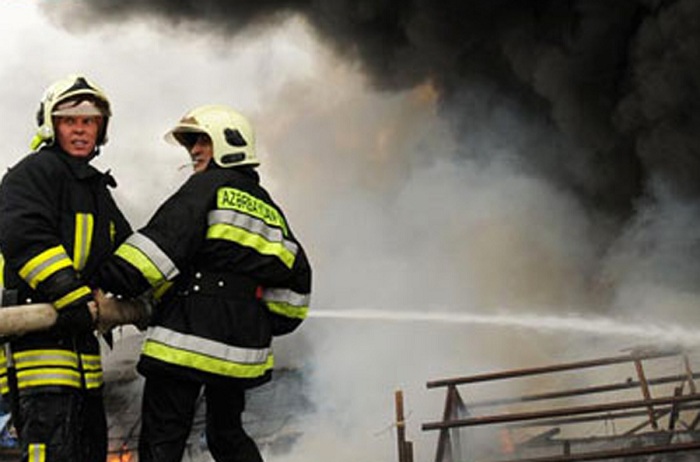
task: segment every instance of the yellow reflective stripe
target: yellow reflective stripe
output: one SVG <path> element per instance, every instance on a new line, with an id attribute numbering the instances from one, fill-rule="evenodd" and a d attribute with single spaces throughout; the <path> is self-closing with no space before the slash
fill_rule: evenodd
<path id="1" fill-rule="evenodd" d="M 91 289 L 86 286 L 82 286 L 54 301 L 53 304 L 56 309 L 60 309 L 66 306 L 87 295 L 91 295 Z"/>
<path id="2" fill-rule="evenodd" d="M 152 287 L 156 287 L 165 281 L 173 278 L 179 274 L 177 267 L 163 251 L 152 240 L 140 233 L 134 233 L 118 248 L 115 254 L 122 258 L 139 271 Z"/>
<path id="3" fill-rule="evenodd" d="M 103 385 L 103 374 L 101 362 L 101 357 L 98 355 L 81 354 L 82 367 L 84 372 L 85 385 L 87 389 L 91 389 L 98 388 Z"/>
<path id="4" fill-rule="evenodd" d="M 85 385 L 87 389 L 93 389 L 101 387 L 103 384 L 103 375 L 101 371 L 99 372 L 85 373 Z"/>
<path id="5" fill-rule="evenodd" d="M 305 319 L 307 316 L 308 310 L 308 306 L 297 306 L 282 302 L 265 302 L 270 311 L 290 318 Z"/>
<path id="6" fill-rule="evenodd" d="M 173 280 L 180 272 L 168 254 L 161 249 L 157 243 L 147 236 L 139 232 L 136 232 L 129 236 L 124 243 L 136 249 L 147 258 L 149 262 L 146 266 L 151 265 L 155 266 L 162 279 L 169 280 Z"/>
<path id="7" fill-rule="evenodd" d="M 273 367 L 274 363 L 274 355 L 270 352 L 264 362 L 260 363 L 248 364 L 236 363 L 216 358 L 213 358 L 207 355 L 181 349 L 160 343 L 147 339 L 144 344 L 142 354 L 171 364 L 187 367 L 201 371 L 229 377 L 240 378 L 253 378 L 261 376 Z"/>
<path id="8" fill-rule="evenodd" d="M 0 288 L 5 287 L 4 280 L 5 260 L 3 255 L 0 252 Z"/>
<path id="9" fill-rule="evenodd" d="M 287 317 L 302 319 L 306 318 L 308 311 L 308 307 L 310 300 L 310 294 L 304 294 L 298 293 L 286 288 L 266 288 L 263 292 L 262 299 L 271 311 Z"/>
<path id="10" fill-rule="evenodd" d="M 265 362 L 270 353 L 270 347 L 240 347 L 190 334 L 186 334 L 161 326 L 155 326 L 148 329 L 147 338 L 162 344 L 166 344 L 179 349 L 189 351 L 195 351 L 212 358 L 217 358 L 227 362 L 231 362 L 245 364 L 260 364 Z"/>
<path id="11" fill-rule="evenodd" d="M 88 213 L 76 213 L 75 218 L 75 230 L 74 245 L 73 264 L 75 269 L 79 271 L 84 268 L 89 256 L 92 241 L 94 226 L 94 218 L 92 214 Z"/>
<path id="12" fill-rule="evenodd" d="M 281 242 L 270 242 L 259 235 L 238 227 L 232 225 L 219 223 L 211 225 L 207 231 L 206 238 L 211 239 L 221 239 L 234 242 L 246 247 L 252 248 L 261 254 L 272 256 L 279 258 L 283 264 L 289 268 L 292 268 L 296 255 L 289 250 Z"/>
<path id="13" fill-rule="evenodd" d="M 22 389 L 41 386 L 67 386 L 77 388 L 81 387 L 80 375 L 77 371 L 63 368 L 40 368 L 27 370 L 17 372 L 17 378 L 18 388 Z"/>
<path id="14" fill-rule="evenodd" d="M 78 355 L 73 351 L 53 349 L 54 350 L 32 350 L 16 352 L 13 356 L 16 364 L 19 388 L 26 388 L 44 386 L 66 386 L 76 388 L 82 387 L 78 359 Z M 92 354 L 81 354 L 82 366 L 85 385 L 88 389 L 98 388 L 103 385 L 103 374 L 100 356 Z M 6 376 L 4 375 L 0 379 L 0 389 L 4 393 L 8 386 Z M 2 369 L 2 373 L 6 374 L 6 367 Z"/>
<path id="15" fill-rule="evenodd" d="M 129 244 L 125 243 L 120 245 L 115 254 L 126 261 L 138 270 L 139 270 L 152 287 L 156 287 L 164 281 L 165 277 L 154 263 L 139 249 Z"/>
<path id="16" fill-rule="evenodd" d="M 153 296 L 156 300 L 160 300 L 165 294 L 174 284 L 174 283 L 170 281 L 166 281 L 155 289 L 153 292 Z"/>
<path id="17" fill-rule="evenodd" d="M 15 365 L 18 370 L 41 366 L 49 366 L 66 367 L 78 369 L 78 357 L 76 353 L 71 351 L 65 350 L 54 349 L 52 350 L 30 350 L 17 352 L 13 354 Z"/>
<path id="18" fill-rule="evenodd" d="M 287 225 L 281 214 L 275 208 L 264 201 L 244 191 L 229 187 L 222 187 L 217 192 L 217 208 L 224 209 L 231 209 L 239 211 L 263 220 L 266 224 L 280 228 L 283 232 L 285 236 L 289 236 Z"/>
<path id="19" fill-rule="evenodd" d="M 46 447 L 45 443 L 29 443 L 27 449 L 28 453 L 28 457 L 27 462 L 46 462 Z"/>
<path id="20" fill-rule="evenodd" d="M 116 237 L 116 226 L 114 222 L 115 221 L 110 220 L 109 225 L 109 233 L 110 241 L 113 245 L 114 244 Z"/>
<path id="21" fill-rule="evenodd" d="M 19 274 L 31 287 L 35 289 L 39 283 L 46 279 L 61 269 L 72 266 L 72 262 L 68 257 L 63 246 L 59 245 L 42 252 L 28 261 L 20 270 Z"/>
<path id="22" fill-rule="evenodd" d="M 81 359 L 82 365 L 84 370 L 89 371 L 101 370 L 101 359 L 99 355 L 93 355 L 81 354 Z"/>

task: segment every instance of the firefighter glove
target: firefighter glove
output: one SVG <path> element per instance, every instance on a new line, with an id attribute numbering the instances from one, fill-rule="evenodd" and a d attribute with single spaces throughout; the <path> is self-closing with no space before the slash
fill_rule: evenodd
<path id="1" fill-rule="evenodd" d="M 87 303 L 66 307 L 59 310 L 57 319 L 55 325 L 55 330 L 61 334 L 72 335 L 88 333 L 94 331 L 94 317 Z"/>

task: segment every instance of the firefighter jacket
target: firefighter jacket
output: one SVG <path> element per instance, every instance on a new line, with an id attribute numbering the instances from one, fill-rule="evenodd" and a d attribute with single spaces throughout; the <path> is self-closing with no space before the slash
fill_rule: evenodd
<path id="1" fill-rule="evenodd" d="M 304 251 L 295 237 L 282 211 L 260 184 L 257 172 L 251 167 L 221 168 L 211 163 L 207 170 L 193 174 L 177 192 L 161 205 L 145 227 L 133 234 L 117 250 L 114 257 L 100 269 L 100 282 L 113 293 L 132 297 L 152 288 L 161 301 L 155 309 L 145 339 L 138 367 L 141 374 L 170 373 L 204 382 L 232 382 L 245 387 L 254 386 L 269 380 L 274 361 L 271 345 L 272 337 L 292 332 L 307 315 L 311 285 L 311 270 Z"/>
<path id="2" fill-rule="evenodd" d="M 0 248 L 4 261 L 2 276 L 5 289 L 16 289 L 19 303 L 51 302 L 58 311 L 93 300 L 91 288 L 86 282 L 101 261 L 109 257 L 117 246 L 131 233 L 131 228 L 115 203 L 108 188 L 117 185 L 108 173 L 102 173 L 90 165 L 87 160 L 72 157 L 54 145 L 30 154 L 7 172 L 0 185 Z M 12 358 L 6 358 L 4 352 L 0 353 L 0 388 L 3 394 L 8 392 L 7 362 L 14 363 L 19 392 L 44 391 L 51 387 L 97 390 L 103 383 L 98 341 L 92 333 L 73 335 L 50 329 L 46 331 L 26 334 L 11 342 Z"/>

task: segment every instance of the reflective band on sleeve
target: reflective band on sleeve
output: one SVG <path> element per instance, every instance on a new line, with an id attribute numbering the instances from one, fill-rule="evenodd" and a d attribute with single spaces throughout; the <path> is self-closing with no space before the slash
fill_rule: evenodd
<path id="1" fill-rule="evenodd" d="M 28 457 L 27 462 L 46 462 L 46 445 L 43 443 L 29 443 L 27 449 Z"/>
<path id="2" fill-rule="evenodd" d="M 32 288 L 36 289 L 37 285 L 61 269 L 72 266 L 72 262 L 68 257 L 63 246 L 60 245 L 44 251 L 32 258 L 20 269 L 19 274 Z"/>
<path id="3" fill-rule="evenodd" d="M 166 362 L 215 374 L 232 377 L 250 378 L 260 376 L 273 367 L 274 359 L 270 348 L 254 349 L 236 347 L 190 335 L 182 334 L 172 330 L 157 326 L 149 328 L 143 350 L 143 354 Z"/>
<path id="4" fill-rule="evenodd" d="M 80 356 L 84 371 L 85 370 L 92 371 L 101 370 L 101 359 L 99 355 L 94 355 L 82 354 Z"/>
<path id="5" fill-rule="evenodd" d="M 168 255 L 159 248 L 158 245 L 146 236 L 138 232 L 131 235 L 117 250 L 115 254 L 122 258 L 139 270 L 153 288 L 159 285 L 165 280 L 171 280 L 179 274 L 179 271 Z"/>
<path id="6" fill-rule="evenodd" d="M 53 304 L 56 309 L 60 309 L 78 300 L 83 297 L 91 294 L 91 290 L 86 286 L 82 286 L 76 289 L 60 298 L 54 301 Z"/>
<path id="7" fill-rule="evenodd" d="M 1 288 L 5 287 L 4 280 L 5 260 L 2 254 L 0 254 L 0 288 Z"/>
<path id="8" fill-rule="evenodd" d="M 75 269 L 80 271 L 84 268 L 89 256 L 92 241 L 94 225 L 94 218 L 92 214 L 88 213 L 77 213 L 75 216 L 75 232 L 74 245 L 73 264 Z"/>
<path id="9" fill-rule="evenodd" d="M 271 311 L 286 317 L 301 319 L 305 319 L 307 315 L 310 298 L 310 294 L 300 294 L 285 288 L 268 288 L 263 291 L 262 299 Z"/>
<path id="10" fill-rule="evenodd" d="M 85 386 L 89 389 L 99 388 L 103 383 L 103 374 L 100 355 L 94 355 L 82 354 L 81 356 L 82 366 L 85 378 Z"/>
<path id="11" fill-rule="evenodd" d="M 157 300 L 161 300 L 162 298 L 169 289 L 173 286 L 173 282 L 168 281 L 162 284 L 156 288 L 153 292 L 153 298 Z"/>
<path id="12" fill-rule="evenodd" d="M 261 220 L 232 210 L 214 210 L 208 213 L 208 223 L 207 238 L 228 240 L 256 250 L 261 254 L 279 258 L 286 267 L 292 268 L 299 248 L 296 243 L 285 238 L 279 228 L 271 227 Z"/>
<path id="13" fill-rule="evenodd" d="M 101 387 L 104 383 L 102 371 L 97 372 L 85 372 L 85 385 L 87 389 L 95 389 Z"/>

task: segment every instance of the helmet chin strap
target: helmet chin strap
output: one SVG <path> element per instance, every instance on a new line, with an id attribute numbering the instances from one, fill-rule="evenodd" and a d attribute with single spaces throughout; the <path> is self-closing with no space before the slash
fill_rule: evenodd
<path id="1" fill-rule="evenodd" d="M 40 146 L 45 140 L 38 132 L 32 139 L 30 143 L 30 149 L 33 151 L 37 150 Z"/>

